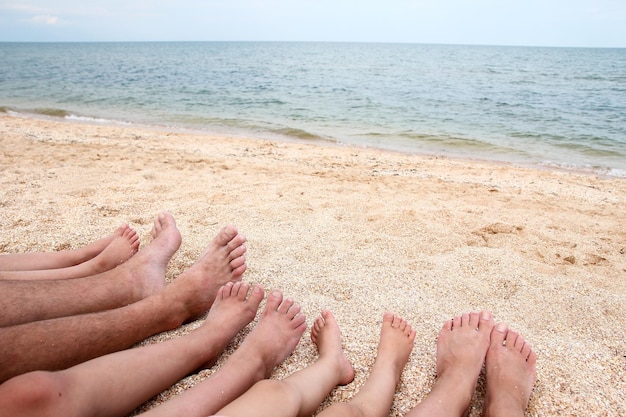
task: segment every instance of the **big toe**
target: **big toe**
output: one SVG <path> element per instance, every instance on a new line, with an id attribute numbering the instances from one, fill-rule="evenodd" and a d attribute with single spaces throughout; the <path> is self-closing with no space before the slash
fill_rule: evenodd
<path id="1" fill-rule="evenodd" d="M 225 246 L 232 240 L 237 236 L 238 232 L 237 228 L 233 225 L 228 225 L 223 227 L 217 235 L 215 239 L 215 243 L 220 246 Z"/>
<path id="2" fill-rule="evenodd" d="M 491 347 L 494 348 L 502 347 L 507 334 L 508 328 L 504 323 L 499 323 L 492 329 L 490 341 Z"/>

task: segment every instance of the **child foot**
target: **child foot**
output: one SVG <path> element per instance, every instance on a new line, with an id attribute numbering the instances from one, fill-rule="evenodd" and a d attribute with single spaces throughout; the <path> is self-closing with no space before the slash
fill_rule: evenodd
<path id="1" fill-rule="evenodd" d="M 381 363 L 385 368 L 393 370 L 396 381 L 399 381 L 401 374 L 408 360 L 413 347 L 416 333 L 404 318 L 400 317 L 389 312 L 386 312 L 383 317 L 383 321 L 375 365 Z"/>
<path id="2" fill-rule="evenodd" d="M 248 358 L 257 358 L 261 360 L 262 375 L 258 379 L 268 378 L 276 366 L 291 354 L 299 342 L 306 328 L 305 316 L 301 312 L 301 307 L 289 299 L 284 299 L 282 292 L 275 290 L 269 294 L 266 305 L 257 325 L 246 338 L 238 350 Z"/>
<path id="3" fill-rule="evenodd" d="M 323 310 L 320 316 L 317 317 L 311 330 L 311 339 L 316 345 L 318 349 L 320 360 L 333 359 L 337 365 L 338 385 L 345 385 L 351 382 L 354 378 L 354 371 L 351 364 L 345 355 L 342 346 L 340 330 L 332 313 L 328 310 Z"/>
<path id="4" fill-rule="evenodd" d="M 537 357 L 535 352 L 519 333 L 511 330 L 504 324 L 500 323 L 491 331 L 491 341 L 486 357 L 485 370 L 486 368 L 487 391 L 485 401 L 485 416 L 523 416 L 524 412 L 527 407 L 536 376 L 535 366 Z"/>
<path id="5" fill-rule="evenodd" d="M 139 248 L 139 238 L 135 230 L 126 225 L 119 228 L 115 231 L 114 236 L 103 250 L 89 262 L 92 262 L 93 271 L 94 275 L 114 268 L 126 261 L 136 254 Z"/>
<path id="6" fill-rule="evenodd" d="M 260 304 L 264 297 L 264 293 L 263 288 L 259 285 L 255 285 L 250 293 L 250 284 L 241 282 L 233 283 L 229 282 L 219 289 L 215 300 L 203 325 L 198 331 L 208 331 L 214 336 L 219 332 L 219 340 L 224 341 L 217 347 L 217 351 L 221 353 L 228 343 L 246 326 L 255 318 Z M 206 363 L 203 367 L 209 367 L 214 364 L 216 357 Z"/>

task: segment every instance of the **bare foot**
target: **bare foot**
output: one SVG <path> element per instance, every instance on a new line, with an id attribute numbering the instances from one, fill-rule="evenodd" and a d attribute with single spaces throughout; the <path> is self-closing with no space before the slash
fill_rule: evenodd
<path id="1" fill-rule="evenodd" d="M 74 264 L 81 263 L 92 259 L 102 252 L 116 237 L 122 236 L 123 232 L 128 225 L 122 225 L 116 229 L 112 235 L 99 239 L 87 245 L 82 248 L 76 250 L 77 254 L 79 251 L 81 258 L 76 260 Z"/>
<path id="2" fill-rule="evenodd" d="M 491 330 L 494 326 L 493 318 L 488 311 L 467 313 L 449 320 L 444 324 L 437 341 L 437 377 L 430 393 L 426 398 L 407 414 L 407 417 L 424 416 L 459 416 L 464 415 L 469 407 L 485 358 L 486 352 L 489 347 Z"/>
<path id="3" fill-rule="evenodd" d="M 376 358 L 368 378 L 357 394 L 347 403 L 338 403 L 324 410 L 319 416 L 328 417 L 343 415 L 360 416 L 388 416 L 391 408 L 395 392 L 403 370 L 408 360 L 414 344 L 415 332 L 406 320 L 387 311 L 383 316 L 380 339 Z"/>
<path id="4" fill-rule="evenodd" d="M 237 351 L 242 357 L 259 359 L 262 363 L 261 368 L 262 375 L 259 375 L 257 380 L 269 377 L 275 367 L 290 355 L 298 344 L 306 328 L 305 316 L 301 312 L 301 307 L 289 299 L 284 299 L 282 292 L 275 290 L 269 294 L 266 305 L 257 325 L 247 337 Z"/>
<path id="5" fill-rule="evenodd" d="M 491 342 L 487 352 L 485 365 L 486 369 L 487 391 L 485 401 L 485 416 L 523 416 L 529 400 L 536 376 L 535 366 L 537 357 L 531 347 L 520 334 L 509 329 L 505 324 L 500 323 L 491 331 Z"/>
<path id="6" fill-rule="evenodd" d="M 219 288 L 227 283 L 240 281 L 242 275 L 246 269 L 245 256 L 246 248 L 244 244 L 246 240 L 244 236 L 240 234 L 234 226 L 227 226 L 222 229 L 205 250 L 198 261 L 178 277 L 168 288 L 175 295 L 176 299 L 184 303 L 188 313 L 188 318 L 194 317 L 207 311 L 212 305 Z"/>
<path id="7" fill-rule="evenodd" d="M 91 260 L 87 262 L 93 267 L 93 274 L 100 273 L 112 269 L 126 261 L 135 254 L 136 254 L 139 248 L 139 237 L 134 229 L 130 228 L 127 224 L 116 230 L 108 245 L 96 256 Z"/>
<path id="8" fill-rule="evenodd" d="M 208 332 L 212 334 L 219 333 L 219 338 L 223 343 L 216 347 L 212 345 L 212 349 L 221 352 L 235 335 L 238 333 L 255 318 L 260 304 L 264 297 L 264 289 L 259 285 L 255 285 L 249 295 L 250 284 L 241 282 L 234 283 L 229 282 L 219 289 L 215 300 L 210 310 L 205 322 L 198 330 L 198 332 Z M 213 356 L 203 367 L 209 367 L 213 365 L 217 356 Z"/>
<path id="9" fill-rule="evenodd" d="M 354 378 L 354 371 L 351 364 L 345 355 L 342 346 L 340 330 L 332 313 L 328 310 L 323 310 L 318 318 L 317 317 L 311 330 L 311 339 L 316 345 L 318 349 L 320 360 L 324 360 L 329 359 L 334 361 L 337 367 L 338 385 L 345 385 L 351 382 Z"/>
<path id="10" fill-rule="evenodd" d="M 412 351 L 416 332 L 412 328 L 405 319 L 387 311 L 383 317 L 383 323 L 381 329 L 381 335 L 374 367 L 379 363 L 385 368 L 393 371 L 397 383 Z"/>
<path id="11" fill-rule="evenodd" d="M 181 236 L 174 219 L 169 212 L 162 212 L 155 218 L 152 233 L 153 238 L 152 242 L 127 261 L 119 266 L 116 270 L 123 274 L 134 283 L 133 287 L 138 300 L 158 292 L 165 287 L 165 272 L 168 264 L 171 258 L 181 245 Z"/>

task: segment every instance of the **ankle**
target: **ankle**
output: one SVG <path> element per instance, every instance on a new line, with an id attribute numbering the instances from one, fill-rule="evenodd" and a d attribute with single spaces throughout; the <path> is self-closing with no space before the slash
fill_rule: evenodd
<path id="1" fill-rule="evenodd" d="M 172 296 L 166 291 L 167 289 L 156 294 L 147 297 L 146 300 L 150 299 L 159 306 L 164 313 L 164 317 L 163 326 L 168 330 L 172 330 L 178 328 L 190 318 L 185 303 Z"/>
<path id="2" fill-rule="evenodd" d="M 451 372 L 447 372 L 438 376 L 434 382 L 432 392 L 442 393 L 445 397 L 445 408 L 449 411 L 449 415 L 464 415 L 470 406 L 475 390 L 475 384 L 468 385 L 467 376 Z"/>
<path id="3" fill-rule="evenodd" d="M 513 417 L 523 417 L 524 415 L 525 407 L 522 400 L 513 396 L 502 393 L 495 398 L 491 395 L 487 394 L 484 407 L 484 417 L 498 417 L 502 416 Z"/>

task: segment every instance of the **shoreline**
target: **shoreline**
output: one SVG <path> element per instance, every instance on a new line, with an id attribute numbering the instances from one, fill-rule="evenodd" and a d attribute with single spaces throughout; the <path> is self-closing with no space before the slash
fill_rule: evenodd
<path id="1" fill-rule="evenodd" d="M 165 208 L 174 214 L 184 242 L 168 266 L 168 282 L 194 262 L 214 234 L 225 224 L 233 223 L 248 237 L 247 270 L 243 280 L 262 284 L 267 291 L 278 287 L 301 305 L 310 325 L 323 307 L 333 311 L 342 330 L 344 347 L 357 375 L 354 382 L 333 392 L 324 405 L 350 398 L 365 380 L 374 359 L 383 311 L 390 310 L 406 318 L 417 332 L 415 346 L 398 388 L 391 416 L 402 416 L 428 393 L 435 376 L 435 339 L 444 321 L 463 312 L 484 309 L 523 334 L 538 354 L 537 381 L 526 415 L 626 415 L 626 369 L 623 325 L 626 294 L 626 181 L 621 178 L 600 178 L 594 175 L 519 167 L 505 164 L 403 154 L 366 148 L 291 143 L 244 138 L 223 139 L 214 135 L 168 132 L 129 126 L 107 126 L 13 117 L 0 112 L 0 184 L 0 249 L 4 252 L 59 249 L 81 245 L 105 235 L 125 221 L 135 228 L 146 245 L 154 216 Z M 315 351 L 306 333 L 293 355 L 275 370 L 276 379 L 314 362 Z M 184 379 L 139 409 L 149 409 L 212 373 L 210 369 Z M 144 345 L 175 337 L 198 326 L 197 322 L 146 340 Z M 480 416 L 485 381 L 481 379 L 469 414 Z M 249 330 L 245 330 L 229 347 L 217 366 L 231 353 Z"/>
<path id="2" fill-rule="evenodd" d="M 507 160 L 504 156 L 491 158 L 484 156 L 473 156 L 469 153 L 459 152 L 453 152 L 452 150 L 430 151 L 409 150 L 391 147 L 377 146 L 365 144 L 361 145 L 341 142 L 333 138 L 304 138 L 278 133 L 242 132 L 223 132 L 213 131 L 181 126 L 163 126 L 131 122 L 122 120 L 100 118 L 91 116 L 80 116 L 64 110 L 45 109 L 23 110 L 16 110 L 6 107 L 0 107 L 0 115 L 5 114 L 11 117 L 57 122 L 81 124 L 96 126 L 125 127 L 153 131 L 216 137 L 227 139 L 244 139 L 280 142 L 298 144 L 311 144 L 319 146 L 342 147 L 361 149 L 368 149 L 427 158 L 444 158 L 469 162 L 501 164 L 513 167 L 573 173 L 591 175 L 609 179 L 613 178 L 620 179 L 626 178 L 626 171 L 613 167 L 586 167 L 561 163 L 553 163 L 534 161 L 522 161 L 511 158 Z"/>

